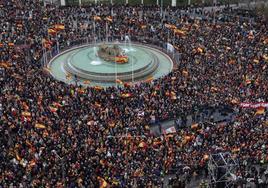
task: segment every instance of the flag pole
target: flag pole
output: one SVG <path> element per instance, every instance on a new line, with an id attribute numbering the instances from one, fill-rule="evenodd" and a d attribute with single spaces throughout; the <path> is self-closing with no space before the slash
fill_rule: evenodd
<path id="1" fill-rule="evenodd" d="M 114 58 L 115 68 L 115 83 L 117 89 L 117 68 L 116 57 Z"/>
<path id="2" fill-rule="evenodd" d="M 134 71 L 133 68 L 134 70 L 133 64 L 133 60 L 132 62 L 131 55 L 129 59 L 131 61 L 132 67 L 132 83 L 134 83 Z M 131 50 L 130 51 L 131 53 Z"/>

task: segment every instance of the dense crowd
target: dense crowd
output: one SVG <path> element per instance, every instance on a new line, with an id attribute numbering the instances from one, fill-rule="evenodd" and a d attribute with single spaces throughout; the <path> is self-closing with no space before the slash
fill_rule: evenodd
<path id="1" fill-rule="evenodd" d="M 167 174 L 176 168 L 177 178 L 183 181 L 181 188 L 194 176 L 208 175 L 207 166 L 210 153 L 230 152 L 239 165 L 234 175 L 242 181 L 252 177 L 255 183 L 267 186 L 268 180 L 264 167 L 268 160 L 268 118 L 265 111 L 258 113 L 253 109 L 243 109 L 238 105 L 242 102 L 268 102 L 268 82 L 268 28 L 267 21 L 260 18 L 255 21 L 233 17 L 224 22 L 214 21 L 214 18 L 221 14 L 203 11 L 202 15 L 207 19 L 196 19 L 175 9 L 165 9 L 163 20 L 159 7 L 100 6 L 82 7 L 67 7 L 57 8 L 53 6 L 43 7 L 38 0 L 0 1 L 0 16 L 2 21 L 0 25 L 0 143 L 0 186 L 32 187 L 108 187 L 162 187 Z M 170 42 L 181 55 L 176 68 L 166 76 L 150 83 L 127 84 L 120 88 L 111 87 L 106 89 L 65 84 L 55 80 L 42 69 L 41 63 L 44 41 L 49 41 L 50 46 L 55 46 L 57 40 L 61 47 L 68 46 L 73 40 L 86 37 L 91 39 L 96 37 L 105 39 L 107 16 L 113 20 L 108 23 L 110 37 L 127 35 L 143 42 L 154 41 Z M 200 106 L 214 107 L 225 106 L 233 108 L 237 113 L 234 121 L 223 124 L 204 122 L 178 130 L 176 134 L 157 136 L 151 133 L 150 127 L 152 123 L 187 115 Z M 55 24 L 64 24 L 65 28 L 55 35 L 48 35 L 48 29 Z M 93 32 L 93 21 L 96 25 L 96 33 Z M 175 26 L 178 30 L 171 30 Z M 255 169 L 256 165 L 261 167 Z"/>

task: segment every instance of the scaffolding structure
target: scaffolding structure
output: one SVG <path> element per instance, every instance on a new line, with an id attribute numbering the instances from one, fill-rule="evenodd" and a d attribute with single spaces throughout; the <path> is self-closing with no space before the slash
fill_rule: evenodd
<path id="1" fill-rule="evenodd" d="M 229 152 L 223 152 L 225 153 L 221 153 L 211 154 L 210 157 L 208 165 L 208 169 L 210 176 L 209 183 L 209 187 L 213 188 L 220 187 L 229 188 L 233 187 L 233 185 L 236 180 L 235 172 L 238 165 Z"/>

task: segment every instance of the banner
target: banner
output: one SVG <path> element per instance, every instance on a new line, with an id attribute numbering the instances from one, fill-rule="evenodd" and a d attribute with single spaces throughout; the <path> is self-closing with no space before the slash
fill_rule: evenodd
<path id="1" fill-rule="evenodd" d="M 268 103 L 261 102 L 263 103 L 240 103 L 240 107 L 245 108 L 260 108 L 261 107 L 268 108 Z"/>
<path id="2" fill-rule="evenodd" d="M 171 127 L 163 130 L 164 135 L 165 134 L 176 133 L 176 130 L 174 126 Z"/>
<path id="3" fill-rule="evenodd" d="M 172 44 L 168 43 L 167 44 L 167 51 L 171 53 L 174 53 L 174 48 Z"/>
<path id="4" fill-rule="evenodd" d="M 172 0 L 171 6 L 174 7 L 176 7 L 176 0 Z"/>

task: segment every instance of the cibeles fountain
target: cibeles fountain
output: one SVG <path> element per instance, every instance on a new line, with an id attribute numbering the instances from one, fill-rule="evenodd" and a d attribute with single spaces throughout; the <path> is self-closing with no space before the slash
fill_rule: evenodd
<path id="1" fill-rule="evenodd" d="M 83 45 L 66 50 L 56 56 L 48 63 L 47 67 L 53 77 L 56 79 L 70 84 L 75 82 L 82 85 L 93 85 L 91 86 L 99 85 L 104 87 L 118 85 L 118 80 L 120 83 L 131 82 L 141 82 L 150 79 L 152 80 L 163 76 L 171 72 L 173 65 L 173 61 L 167 54 L 156 48 L 138 43 L 131 43 L 129 36 L 125 36 L 125 41 L 121 42 L 117 41 L 111 42 L 89 44 Z"/>

